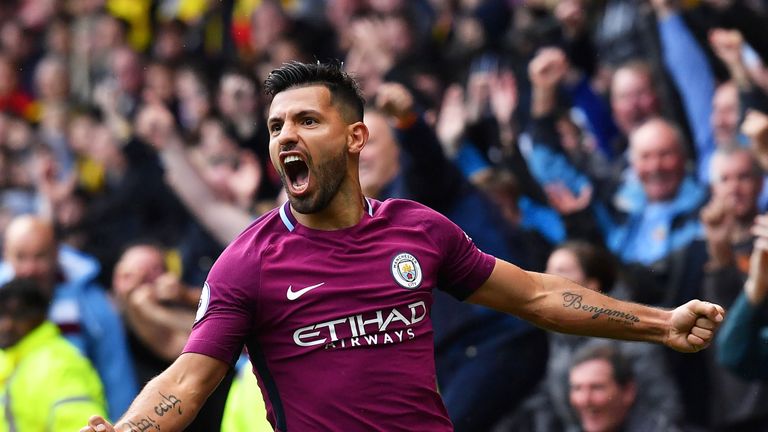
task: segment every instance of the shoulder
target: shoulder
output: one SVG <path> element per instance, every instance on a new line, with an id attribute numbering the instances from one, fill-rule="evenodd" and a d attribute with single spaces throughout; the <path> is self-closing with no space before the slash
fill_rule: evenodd
<path id="1" fill-rule="evenodd" d="M 406 225 L 418 225 L 433 224 L 450 223 L 449 219 L 435 210 L 425 205 L 411 200 L 403 199 L 388 199 L 382 202 L 371 200 L 373 209 L 376 217 L 389 219 L 392 223 Z"/>
<path id="2" fill-rule="evenodd" d="M 446 216 L 429 207 L 414 201 L 403 199 L 389 199 L 379 204 L 378 209 L 374 204 L 374 217 L 384 219 L 388 225 L 416 231 L 425 236 L 440 249 L 449 250 L 460 241 L 469 238 L 463 229 Z"/>

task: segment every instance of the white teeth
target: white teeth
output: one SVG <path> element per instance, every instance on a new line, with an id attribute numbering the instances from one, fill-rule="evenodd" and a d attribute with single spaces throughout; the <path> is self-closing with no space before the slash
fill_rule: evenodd
<path id="1" fill-rule="evenodd" d="M 293 162 L 297 162 L 301 161 L 300 157 L 299 157 L 295 155 L 290 155 L 292 156 L 287 156 L 284 160 L 284 162 L 285 164 Z"/>

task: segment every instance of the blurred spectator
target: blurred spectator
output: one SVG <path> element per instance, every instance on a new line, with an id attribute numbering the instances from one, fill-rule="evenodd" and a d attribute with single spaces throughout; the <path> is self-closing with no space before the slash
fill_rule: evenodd
<path id="1" fill-rule="evenodd" d="M 210 96 L 210 91 L 203 75 L 202 71 L 198 68 L 187 66 L 177 70 L 176 76 L 174 84 L 175 88 L 175 95 L 178 101 L 177 115 L 179 124 L 183 135 L 187 137 L 193 136 L 198 132 L 203 119 L 207 117 L 211 112 L 213 108 Z"/>
<path id="2" fill-rule="evenodd" d="M 73 47 L 73 42 L 72 19 L 64 13 L 57 14 L 47 25 L 45 32 L 45 45 L 48 49 L 48 55 L 64 58 L 68 58 Z"/>
<path id="3" fill-rule="evenodd" d="M 609 345 L 602 346 L 586 346 L 574 354 L 569 373 L 569 401 L 577 415 L 582 430 L 586 432 L 609 431 L 622 431 L 629 432 L 695 430 L 680 426 L 676 420 L 668 417 L 664 411 L 654 410 L 642 404 L 638 391 L 635 373 L 628 360 L 619 350 Z"/>
<path id="4" fill-rule="evenodd" d="M 189 60 L 188 55 L 192 51 L 192 47 L 187 46 L 192 43 L 187 36 L 188 27 L 185 22 L 179 19 L 173 19 L 171 20 L 159 23 L 152 41 L 152 53 L 154 58 L 158 61 L 174 65 L 181 65 L 184 61 Z"/>
<path id="5" fill-rule="evenodd" d="M 716 89 L 712 101 L 712 108 L 711 123 L 716 147 L 733 147 L 739 145 L 739 132 L 738 128 L 741 119 L 742 109 L 737 86 L 731 81 L 719 85 Z"/>
<path id="6" fill-rule="evenodd" d="M 656 81 L 650 64 L 639 60 L 632 60 L 619 66 L 613 74 L 610 87 L 610 102 L 613 117 L 625 141 L 632 131 L 651 118 L 661 113 L 660 98 L 654 84 Z M 626 141 L 614 143 L 613 153 L 618 155 L 622 154 L 628 146 Z"/>
<path id="7" fill-rule="evenodd" d="M 750 230 L 758 213 L 757 202 L 762 184 L 762 173 L 749 149 L 738 147 L 730 149 L 718 149 L 712 158 L 711 173 L 712 199 L 702 210 L 701 217 L 705 230 L 707 255 L 709 260 L 703 268 L 702 298 L 731 307 L 743 286 L 749 272 L 749 261 L 753 240 Z M 768 387 L 764 383 L 742 379 L 718 365 L 712 352 L 706 352 L 709 386 L 719 390 L 711 393 L 709 414 L 711 426 L 717 430 L 763 430 L 768 428 Z"/>
<path id="8" fill-rule="evenodd" d="M 594 188 L 592 182 L 607 176 L 599 171 L 605 170 L 606 161 L 595 148 L 589 148 L 582 137 L 583 133 L 567 114 L 557 112 L 558 99 L 557 94 L 559 85 L 570 71 L 563 51 L 555 48 L 543 48 L 530 63 L 528 74 L 532 86 L 531 95 L 531 117 L 527 132 L 531 142 L 529 149 L 523 150 L 526 162 L 531 174 L 546 195 L 548 204 L 559 212 L 564 223 L 571 219 L 570 226 L 580 226 L 578 233 L 579 238 L 590 238 L 599 241 L 600 235 L 591 220 L 591 215 L 587 210 L 591 203 Z M 551 236 L 555 243 L 560 243 L 566 239 L 562 233 L 560 236 Z M 580 216 L 580 223 L 576 224 L 572 221 Z"/>
<path id="9" fill-rule="evenodd" d="M 69 102 L 69 74 L 67 65 L 62 58 L 53 56 L 42 58 L 37 64 L 34 75 L 35 91 L 35 95 L 37 102 L 46 105 L 67 105 Z"/>
<path id="10" fill-rule="evenodd" d="M 34 171 L 34 137 L 31 125 L 23 120 L 13 115 L 0 113 L 0 157 L 3 161 L 3 169 L 0 173 L 0 178 L 2 202 L 1 210 L 12 216 L 33 212 L 37 210 L 34 186 L 35 182 Z"/>
<path id="11" fill-rule="evenodd" d="M 0 111 L 12 114 L 30 121 L 38 119 L 38 113 L 34 105 L 31 95 L 21 87 L 20 78 L 17 66 L 14 60 L 6 54 L 0 52 Z"/>
<path id="12" fill-rule="evenodd" d="M 738 298 L 732 307 L 716 340 L 718 360 L 736 374 L 746 378 L 757 378 L 766 379 L 768 372 L 768 313 L 765 300 L 768 293 L 768 239 L 768 216 L 762 214 L 756 220 L 753 232 L 756 238 L 750 262 L 749 278 Z"/>
<path id="13" fill-rule="evenodd" d="M 637 300 L 667 304 L 695 297 L 730 305 L 743 283 L 746 270 L 746 261 L 751 248 L 749 229 L 757 212 L 757 199 L 761 184 L 761 175 L 750 152 L 745 148 L 717 149 L 711 163 L 711 198 L 699 213 L 704 236 L 672 252 L 666 257 L 648 266 L 631 265 L 627 270 L 633 282 L 633 294 Z M 710 351 L 683 356 L 667 351 L 667 357 L 674 374 L 674 379 L 682 393 L 687 419 L 692 423 L 715 430 L 748 430 L 751 421 L 761 430 L 766 404 L 766 390 L 761 384 L 738 379 L 715 364 Z M 706 417 L 696 412 L 703 406 L 709 406 Z"/>
<path id="14" fill-rule="evenodd" d="M 86 141 L 77 143 L 84 146 L 84 156 L 81 174 L 94 174 L 94 190 L 90 191 L 88 206 L 79 225 L 90 236 L 84 251 L 95 256 L 105 266 L 101 278 L 104 284 L 109 284 L 109 275 L 122 249 L 135 238 L 152 238 L 168 246 L 177 245 L 189 217 L 182 206 L 162 180 L 163 170 L 157 155 L 145 144 L 129 136 L 122 139 L 107 125 L 85 118 L 80 125 Z"/>
<path id="15" fill-rule="evenodd" d="M 608 225 L 605 232 L 607 246 L 625 262 L 632 263 L 650 264 L 687 245 L 702 232 L 697 216 L 707 194 L 694 178 L 686 175 L 686 149 L 683 136 L 678 128 L 663 119 L 651 119 L 633 131 L 630 137 L 629 155 L 633 179 L 628 180 L 617 193 L 617 206 L 625 212 L 626 219 L 618 225 Z"/>
<path id="16" fill-rule="evenodd" d="M 768 171 L 768 115 L 757 110 L 753 110 L 748 113 L 742 125 L 741 129 L 744 134 L 750 138 L 750 146 L 757 160 L 764 172 Z"/>
<path id="17" fill-rule="evenodd" d="M 261 96 L 257 93 L 258 88 L 252 77 L 241 71 L 232 70 L 224 73 L 219 80 L 216 98 L 216 106 L 227 130 L 229 135 L 236 137 L 236 145 L 249 150 L 256 155 L 263 174 L 263 181 L 257 192 L 260 199 L 274 198 L 280 188 L 280 181 L 270 161 L 268 153 L 268 137 Z"/>
<path id="18" fill-rule="evenodd" d="M 186 283 L 201 286 L 208 270 L 224 245 L 233 239 L 251 222 L 254 212 L 258 212 L 255 197 L 262 181 L 258 161 L 249 151 L 240 149 L 235 140 L 218 119 L 210 117 L 201 124 L 201 142 L 192 150 L 187 150 L 176 128 L 170 112 L 160 105 L 151 105 L 142 109 L 136 120 L 136 133 L 156 150 L 164 165 L 164 180 L 196 219 L 185 225 L 185 232 L 178 245 L 182 256 L 184 271 L 183 278 Z"/>
<path id="19" fill-rule="evenodd" d="M 3 387 L 1 426 L 4 430 L 61 432 L 77 430 L 82 423 L 82 419 L 94 414 L 107 415 L 101 380 L 89 361 L 69 343 L 62 336 L 56 325 L 46 319 L 50 298 L 33 279 L 14 279 L 0 287 L 0 347 L 3 351 L 0 357 L 0 383 Z"/>
<path id="20" fill-rule="evenodd" d="M 121 46 L 110 51 L 108 66 L 108 76 L 98 84 L 106 87 L 114 101 L 115 111 L 125 117 L 131 118 L 135 113 L 141 100 L 142 87 L 144 83 L 144 76 L 143 71 L 145 66 L 144 62 L 137 52 L 126 46 Z"/>
<path id="21" fill-rule="evenodd" d="M 720 296 L 709 295 L 708 300 L 721 302 L 728 305 L 734 300 L 743 283 L 742 276 L 747 274 L 752 241 L 750 229 L 758 213 L 757 202 L 762 186 L 762 172 L 750 149 L 738 148 L 718 150 L 713 157 L 711 166 L 712 196 L 709 203 L 702 209 L 701 217 L 705 230 L 709 259 L 707 271 L 712 272 L 719 272 L 721 276 L 718 282 L 711 284 L 712 288 L 720 292 Z M 732 290 L 730 294 L 725 294 L 726 287 Z M 730 280 L 726 283 L 723 277 Z"/>
<path id="22" fill-rule="evenodd" d="M 131 347 L 139 381 L 142 386 L 179 356 L 189 334 L 194 317 L 197 296 L 179 282 L 178 277 L 166 271 L 164 252 L 158 247 L 150 244 L 138 244 L 130 247 L 122 254 L 113 273 L 112 291 L 118 307 L 126 322 Z"/>
<path id="23" fill-rule="evenodd" d="M 52 298 L 48 318 L 59 327 L 66 338 L 92 361 L 104 385 L 110 418 L 119 418 L 138 392 L 138 388 L 122 322 L 102 287 L 93 282 L 100 270 L 98 262 L 91 257 L 64 245 L 57 244 L 53 228 L 50 224 L 35 216 L 20 216 L 10 223 L 4 234 L 4 260 L 0 267 L 0 280 L 7 281 L 14 277 L 30 278 L 36 281 L 44 292 Z"/>
<path id="24" fill-rule="evenodd" d="M 746 47 L 741 34 L 737 30 L 713 29 L 709 35 L 709 43 L 718 58 L 726 65 L 731 79 L 719 85 L 712 102 L 713 107 L 711 120 L 716 147 L 728 147 L 747 144 L 748 139 L 739 127 L 747 112 L 754 110 L 768 110 L 768 96 L 764 92 L 749 71 L 744 58 Z M 768 177 L 766 177 L 759 205 L 762 210 L 768 208 Z"/>
<path id="25" fill-rule="evenodd" d="M 80 102 L 91 102 L 95 86 L 103 80 L 110 79 L 110 60 L 112 53 L 120 47 L 127 45 L 127 28 L 126 23 L 101 10 L 97 2 L 72 2 L 73 7 L 72 16 L 75 17 L 72 25 L 73 39 L 70 65 L 73 79 L 72 88 Z"/>
<path id="26" fill-rule="evenodd" d="M 144 84 L 142 94 L 142 99 L 151 103 L 162 103 L 167 106 L 172 107 L 176 104 L 174 84 L 176 77 L 176 72 L 173 66 L 169 63 L 158 60 L 148 62 L 145 66 L 143 71 L 144 79 Z"/>
<path id="27" fill-rule="evenodd" d="M 127 326 L 129 342 L 140 385 L 144 385 L 172 363 L 181 352 L 189 336 L 201 290 L 184 286 L 177 276 L 167 270 L 164 251 L 156 245 L 145 243 L 137 243 L 126 249 L 117 264 L 113 276 L 112 292 Z M 232 378 L 231 373 L 209 398 L 194 421 L 186 427 L 186 431 L 216 431 L 221 423 L 225 401 Z"/>

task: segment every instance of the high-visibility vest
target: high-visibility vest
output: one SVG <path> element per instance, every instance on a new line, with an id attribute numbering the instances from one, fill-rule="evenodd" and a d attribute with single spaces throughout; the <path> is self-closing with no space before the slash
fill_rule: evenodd
<path id="1" fill-rule="evenodd" d="M 99 376 L 88 360 L 73 346 L 62 337 L 54 323 L 44 322 L 12 347 L 0 353 L 0 385 L 2 389 L 0 416 L 0 432 L 66 432 L 77 431 L 86 424 L 89 417 L 95 414 L 106 417 L 106 404 Z"/>

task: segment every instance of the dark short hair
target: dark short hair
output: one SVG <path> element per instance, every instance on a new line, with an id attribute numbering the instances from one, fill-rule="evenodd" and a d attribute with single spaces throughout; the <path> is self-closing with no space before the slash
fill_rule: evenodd
<path id="1" fill-rule="evenodd" d="M 7 313 L 9 307 L 15 303 L 17 310 L 12 312 L 23 314 L 25 316 L 35 316 L 46 317 L 51 299 L 45 294 L 37 282 L 31 279 L 23 278 L 16 278 L 0 286 L 0 313 Z"/>
<path id="2" fill-rule="evenodd" d="M 583 240 L 569 240 L 558 246 L 555 250 L 567 250 L 574 254 L 585 276 L 585 277 L 595 279 L 598 283 L 601 292 L 610 292 L 616 282 L 618 275 L 618 265 L 614 256 L 604 248 Z"/>
<path id="3" fill-rule="evenodd" d="M 619 386 L 624 387 L 628 384 L 634 381 L 635 377 L 631 362 L 621 351 L 615 342 L 605 342 L 594 345 L 589 344 L 580 348 L 575 352 L 570 365 L 571 371 L 574 367 L 593 360 L 603 360 L 607 362 L 612 366 L 614 379 Z"/>
<path id="4" fill-rule="evenodd" d="M 363 120 L 365 100 L 357 83 L 353 77 L 342 69 L 342 64 L 338 62 L 322 63 L 303 63 L 295 61 L 284 64 L 270 73 L 264 83 L 264 90 L 266 94 L 273 96 L 290 88 L 314 85 L 322 85 L 330 90 L 331 98 L 331 103 L 337 106 L 345 120 L 351 123 Z"/>

